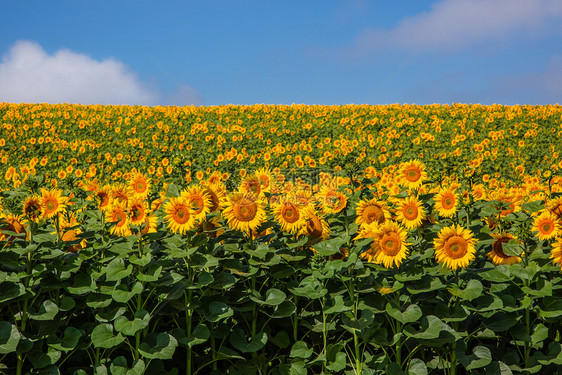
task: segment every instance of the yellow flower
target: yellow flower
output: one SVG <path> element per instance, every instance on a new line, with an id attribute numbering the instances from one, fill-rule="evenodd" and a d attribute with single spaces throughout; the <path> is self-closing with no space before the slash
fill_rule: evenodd
<path id="1" fill-rule="evenodd" d="M 205 189 L 196 185 L 194 185 L 187 188 L 187 190 L 181 193 L 181 196 L 185 198 L 191 209 L 191 213 L 197 221 L 201 221 L 205 219 L 207 213 L 209 213 L 211 208 L 212 202 L 210 196 L 206 193 Z"/>
<path id="2" fill-rule="evenodd" d="M 423 220 L 425 219 L 426 215 L 424 210 L 422 204 L 416 196 L 410 196 L 398 204 L 398 208 L 396 211 L 397 220 L 401 223 L 408 229 L 412 229 L 421 226 Z"/>
<path id="3" fill-rule="evenodd" d="M 184 197 L 172 197 L 164 205 L 164 210 L 166 214 L 165 218 L 169 229 L 173 232 L 183 234 L 191 229 L 195 227 L 195 219 L 193 215 L 188 202 Z"/>
<path id="4" fill-rule="evenodd" d="M 488 259 L 495 265 L 500 265 L 504 264 L 506 265 L 510 265 L 521 262 L 521 256 L 510 256 L 505 254 L 503 250 L 503 244 L 507 243 L 511 240 L 517 238 L 510 233 L 498 234 L 492 233 L 492 237 L 494 238 L 494 242 L 492 244 L 492 249 L 487 255 Z"/>
<path id="5" fill-rule="evenodd" d="M 537 232 L 537 237 L 541 240 L 547 240 L 559 236 L 561 232 L 560 225 L 558 222 L 557 216 L 551 212 L 547 210 L 545 210 L 536 217 L 533 223 L 532 231 Z"/>
<path id="6" fill-rule="evenodd" d="M 469 230 L 458 225 L 454 225 L 449 227 L 444 228 L 439 232 L 438 237 L 434 240 L 435 256 L 438 262 L 453 270 L 460 268 L 466 268 L 470 262 L 475 259 L 475 247 L 476 241 L 473 237 L 473 233 Z"/>
<path id="7" fill-rule="evenodd" d="M 256 230 L 264 221 L 266 217 L 265 208 L 265 204 L 253 194 L 246 194 L 241 192 L 237 192 L 228 196 L 228 200 L 225 208 L 222 212 L 223 217 L 226 219 L 230 228 L 248 233 L 251 231 Z"/>
<path id="8" fill-rule="evenodd" d="M 400 170 L 399 174 L 401 179 L 401 183 L 409 189 L 417 189 L 421 187 L 423 183 L 427 178 L 427 174 L 425 171 L 425 165 L 418 160 L 415 159 L 403 164 Z"/>
<path id="9" fill-rule="evenodd" d="M 458 208 L 459 201 L 458 197 L 453 189 L 446 189 L 442 189 L 434 196 L 435 206 L 439 215 L 443 217 L 452 217 L 456 212 Z"/>
<path id="10" fill-rule="evenodd" d="M 358 234 L 358 238 L 372 238 L 373 240 L 369 249 L 360 256 L 368 261 L 380 264 L 387 268 L 399 267 L 408 254 L 406 239 L 407 239 L 407 233 L 405 229 L 397 223 L 393 221 L 387 221 L 380 225 L 376 222 L 363 226 Z"/>
<path id="11" fill-rule="evenodd" d="M 370 224 L 374 222 L 381 224 L 387 220 L 391 220 L 391 215 L 387 208 L 385 203 L 374 198 L 369 200 L 361 200 L 357 203 L 356 214 L 357 212 L 356 223 L 359 225 L 366 225 Z"/>
<path id="12" fill-rule="evenodd" d="M 47 218 L 51 218 L 55 216 L 59 213 L 65 210 L 66 206 L 66 199 L 62 195 L 62 191 L 58 189 L 46 190 L 48 189 L 42 189 L 41 204 L 43 211 L 43 217 Z"/>
<path id="13" fill-rule="evenodd" d="M 301 231 L 306 224 L 306 220 L 304 214 L 303 216 L 302 207 L 292 200 L 286 197 L 281 201 L 283 202 L 272 205 L 272 207 L 275 219 L 280 225 L 282 230 L 289 233 L 296 233 Z"/>

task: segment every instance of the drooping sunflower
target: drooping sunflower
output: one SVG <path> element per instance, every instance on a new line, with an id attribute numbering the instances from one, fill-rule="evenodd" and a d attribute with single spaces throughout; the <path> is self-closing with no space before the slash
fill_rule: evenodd
<path id="1" fill-rule="evenodd" d="M 435 206 L 439 216 L 446 217 L 452 217 L 456 212 L 458 208 L 459 204 L 459 200 L 457 195 L 453 189 L 443 188 L 434 196 Z"/>
<path id="2" fill-rule="evenodd" d="M 127 214 L 126 206 L 118 202 L 114 202 L 110 208 L 106 212 L 106 221 L 116 224 L 111 228 L 111 233 L 120 236 L 124 237 L 128 236 L 132 234 L 129 225 L 129 220 Z"/>
<path id="3" fill-rule="evenodd" d="M 172 197 L 164 204 L 165 218 L 168 228 L 173 232 L 182 234 L 194 228 L 196 222 L 189 204 L 184 197 Z"/>
<path id="4" fill-rule="evenodd" d="M 328 239 L 330 235 L 330 229 L 328 223 L 324 219 L 322 215 L 315 210 L 313 206 L 305 206 L 302 213 L 305 220 L 306 224 L 301 230 L 301 234 L 307 235 L 310 239 Z"/>
<path id="5" fill-rule="evenodd" d="M 448 268 L 454 270 L 467 267 L 471 261 L 475 259 L 475 247 L 476 241 L 473 237 L 473 233 L 469 230 L 458 225 L 451 225 L 453 226 L 442 228 L 434 242 L 435 256 L 438 262 L 443 264 Z"/>
<path id="6" fill-rule="evenodd" d="M 26 198 L 23 204 L 23 213 L 29 220 L 33 221 L 37 221 L 41 217 L 42 211 L 41 201 L 41 197 L 33 195 Z"/>
<path id="7" fill-rule="evenodd" d="M 317 194 L 318 200 L 321 204 L 322 211 L 327 214 L 340 212 L 345 208 L 347 204 L 347 197 L 341 192 L 332 188 L 324 186 Z"/>
<path id="8" fill-rule="evenodd" d="M 498 234 L 492 233 L 492 237 L 494 238 L 494 242 L 492 244 L 492 250 L 486 254 L 488 258 L 494 265 L 510 265 L 521 262 L 521 256 L 510 256 L 504 253 L 503 248 L 503 244 L 507 243 L 513 239 L 517 240 L 516 237 L 509 233 Z"/>
<path id="9" fill-rule="evenodd" d="M 562 238 L 558 238 L 557 241 L 552 244 L 551 253 L 550 257 L 552 260 L 553 264 L 558 264 L 561 268 L 562 270 Z"/>
<path id="10" fill-rule="evenodd" d="M 111 189 L 111 196 L 113 200 L 114 201 L 120 204 L 127 205 L 129 200 L 133 196 L 132 192 L 129 187 L 129 186 L 122 184 L 118 183 L 120 184 L 114 184 Z"/>
<path id="11" fill-rule="evenodd" d="M 547 202 L 547 209 L 551 212 L 556 215 L 559 220 L 562 220 L 562 197 L 558 197 L 553 199 L 552 199 Z"/>
<path id="12" fill-rule="evenodd" d="M 130 224 L 137 226 L 144 224 L 145 222 L 147 211 L 146 202 L 141 198 L 133 198 L 129 203 L 129 210 Z"/>
<path id="13" fill-rule="evenodd" d="M 206 215 L 210 212 L 212 202 L 210 197 L 202 187 L 197 185 L 193 185 L 189 187 L 188 186 L 187 190 L 182 192 L 181 196 L 185 198 L 191 209 L 191 213 L 197 221 L 201 221 L 205 219 Z"/>
<path id="14" fill-rule="evenodd" d="M 263 223 L 266 217 L 265 204 L 252 193 L 249 194 L 240 192 L 236 192 L 228 196 L 228 200 L 225 208 L 222 212 L 223 217 L 227 220 L 228 226 L 233 229 L 242 231 L 249 234 L 252 231 L 257 229 L 261 223 Z"/>
<path id="15" fill-rule="evenodd" d="M 273 179 L 272 174 L 270 169 L 266 167 L 264 167 L 256 170 L 254 173 L 260 182 L 262 191 L 264 192 L 268 192 L 271 190 L 271 186 L 273 183 Z"/>
<path id="16" fill-rule="evenodd" d="M 546 240 L 554 238 L 560 235 L 561 231 L 557 216 L 548 210 L 544 210 L 543 212 L 538 215 L 535 219 L 533 223 L 532 231 L 537 232 L 537 237 L 541 240 Z"/>
<path id="17" fill-rule="evenodd" d="M 425 170 L 425 164 L 416 159 L 410 161 L 403 164 L 400 169 L 399 173 L 400 179 L 400 183 L 408 188 L 412 190 L 420 188 L 425 180 L 427 179 L 427 174 Z"/>
<path id="18" fill-rule="evenodd" d="M 137 172 L 132 177 L 129 181 L 129 187 L 132 192 L 134 197 L 137 198 L 146 199 L 150 191 L 151 179 L 141 173 Z"/>
<path id="19" fill-rule="evenodd" d="M 144 221 L 142 225 L 141 226 L 141 235 L 145 235 L 149 233 L 156 233 L 157 231 L 158 219 L 154 214 L 150 213 L 146 215 L 145 216 Z"/>
<path id="20" fill-rule="evenodd" d="M 262 188 L 261 181 L 255 174 L 248 174 L 240 184 L 239 188 L 239 192 L 255 197 L 255 199 L 262 198 L 264 191 Z"/>
<path id="21" fill-rule="evenodd" d="M 407 241 L 407 231 L 396 222 L 389 220 L 380 225 L 376 222 L 363 226 L 358 233 L 358 238 L 372 238 L 373 240 L 368 250 L 361 254 L 361 257 L 367 259 L 367 261 L 381 264 L 386 268 L 399 267 L 408 254 Z"/>
<path id="22" fill-rule="evenodd" d="M 26 225 L 24 221 L 22 216 L 20 215 L 6 214 L 8 215 L 0 214 L 0 220 L 1 224 L 0 225 L 1 230 L 12 232 L 17 234 L 21 234 L 26 233 L 27 238 Z M 6 240 L 9 244 L 14 240 L 15 236 L 11 235 L 8 235 L 4 233 L 0 233 L 0 241 Z"/>
<path id="23" fill-rule="evenodd" d="M 111 194 L 111 190 L 110 186 L 104 186 L 98 190 L 94 193 L 94 197 L 95 197 L 98 203 L 98 207 L 101 211 L 105 211 L 109 209 L 111 207 L 112 199 Z"/>
<path id="24" fill-rule="evenodd" d="M 61 240 L 65 242 L 68 246 L 66 250 L 68 252 L 77 253 L 81 249 L 85 247 L 87 243 L 85 239 L 80 240 L 78 236 L 82 231 L 79 226 L 79 223 L 73 214 L 69 217 L 61 220 L 59 229 L 62 233 Z"/>
<path id="25" fill-rule="evenodd" d="M 425 218 L 426 214 L 421 201 L 415 196 L 411 196 L 399 202 L 396 212 L 397 221 L 406 227 L 406 229 L 413 229 L 421 226 L 422 222 Z"/>
<path id="26" fill-rule="evenodd" d="M 62 195 L 62 190 L 58 189 L 54 189 L 50 190 L 46 189 L 42 189 L 41 201 L 42 211 L 42 216 L 45 218 L 52 218 L 66 209 L 66 199 Z"/>
<path id="27" fill-rule="evenodd" d="M 221 210 L 224 206 L 226 202 L 226 196 L 223 184 L 217 183 L 214 184 L 207 184 L 204 188 L 204 192 L 209 196 L 210 202 L 210 209 L 209 207 L 210 212 L 217 212 Z"/>
<path id="28" fill-rule="evenodd" d="M 356 219 L 356 223 L 361 226 L 370 224 L 374 222 L 381 224 L 386 221 L 391 219 L 391 214 L 387 207 L 385 202 L 377 200 L 376 198 L 373 198 L 369 200 L 361 200 L 357 203 L 356 212 L 357 216 Z"/>
<path id="29" fill-rule="evenodd" d="M 279 203 L 272 205 L 273 212 L 275 220 L 279 223 L 283 231 L 292 234 L 300 232 L 306 224 L 306 220 L 302 210 L 304 208 L 292 199 L 286 197 Z"/>

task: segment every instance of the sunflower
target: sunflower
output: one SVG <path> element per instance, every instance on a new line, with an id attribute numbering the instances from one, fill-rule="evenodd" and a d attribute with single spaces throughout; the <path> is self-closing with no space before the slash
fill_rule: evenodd
<path id="1" fill-rule="evenodd" d="M 246 194 L 251 195 L 257 199 L 262 197 L 264 192 L 262 188 L 261 181 L 255 174 L 250 174 L 252 175 L 247 175 L 241 183 L 239 187 L 239 192 Z"/>
<path id="2" fill-rule="evenodd" d="M 416 196 L 410 196 L 398 204 L 398 208 L 396 211 L 397 220 L 401 223 L 408 229 L 413 229 L 421 226 L 422 222 L 425 218 L 426 214 L 422 205 L 422 204 Z"/>
<path id="3" fill-rule="evenodd" d="M 135 173 L 129 181 L 129 187 L 133 194 L 137 198 L 146 199 L 150 191 L 151 179 L 145 176 L 141 173 Z"/>
<path id="4" fill-rule="evenodd" d="M 306 219 L 302 212 L 302 207 L 293 200 L 286 197 L 280 201 L 282 202 L 273 205 L 272 208 L 275 219 L 280 225 L 282 230 L 292 234 L 300 232 L 306 224 Z"/>
<path id="5" fill-rule="evenodd" d="M 98 202 L 98 208 L 103 211 L 108 210 L 111 206 L 112 202 L 111 193 L 110 195 L 111 189 L 109 186 L 105 186 L 96 191 L 94 195 Z"/>
<path id="6" fill-rule="evenodd" d="M 557 241 L 552 244 L 551 254 L 550 258 L 552 259 L 553 263 L 554 264 L 558 264 L 562 269 L 562 238 L 558 238 Z"/>
<path id="7" fill-rule="evenodd" d="M 439 215 L 443 217 L 452 217 L 456 212 L 458 208 L 459 202 L 458 196 L 453 189 L 440 189 L 438 193 L 434 196 L 435 206 Z"/>
<path id="8" fill-rule="evenodd" d="M 541 240 L 547 240 L 559 236 L 561 232 L 560 224 L 558 222 L 557 216 L 551 212 L 547 210 L 545 210 L 536 217 L 533 223 L 532 231 L 537 232 L 537 237 Z"/>
<path id="9" fill-rule="evenodd" d="M 271 186 L 273 182 L 273 179 L 272 174 L 270 169 L 266 167 L 258 169 L 254 172 L 254 173 L 260 182 L 261 190 L 264 192 L 268 192 L 271 190 Z"/>
<path id="10" fill-rule="evenodd" d="M 343 193 L 336 190 L 332 188 L 324 186 L 321 189 L 318 194 L 318 197 L 321 203 L 321 207 L 325 213 L 329 214 L 332 213 L 337 213 L 341 211 L 346 207 L 347 203 L 347 197 Z"/>
<path id="11" fill-rule="evenodd" d="M 106 221 L 116 224 L 111 228 L 111 233 L 115 235 L 124 237 L 128 236 L 132 234 L 128 224 L 129 224 L 129 220 L 127 216 L 126 206 L 123 205 L 117 202 L 115 202 L 106 212 Z"/>
<path id="12" fill-rule="evenodd" d="M 113 200 L 121 204 L 127 205 L 129 200 L 133 196 L 132 192 L 129 188 L 129 186 L 122 184 L 114 184 L 111 188 L 111 196 Z"/>
<path id="13" fill-rule="evenodd" d="M 32 221 L 36 221 L 40 218 L 42 209 L 41 202 L 41 197 L 34 195 L 26 198 L 23 204 L 23 213 L 28 219 Z"/>
<path id="14" fill-rule="evenodd" d="M 42 217 L 47 218 L 51 218 L 55 216 L 59 213 L 65 210 L 66 206 L 66 199 L 62 195 L 62 191 L 58 189 L 54 189 L 50 190 L 46 189 L 41 189 L 42 195 L 40 200 L 43 211 Z"/>
<path id="15" fill-rule="evenodd" d="M 78 226 L 80 225 L 73 214 L 67 219 L 61 220 L 60 227 L 60 231 L 63 233 L 60 239 L 66 243 L 73 242 L 77 242 L 72 245 L 68 244 L 69 247 L 65 250 L 68 252 L 77 253 L 81 249 L 85 247 L 87 243 L 85 239 L 80 240 L 78 236 L 82 231 Z"/>
<path id="16" fill-rule="evenodd" d="M 128 209 L 130 220 L 130 225 L 141 225 L 145 223 L 147 209 L 146 204 L 144 200 L 140 198 L 135 198 L 129 202 L 129 209 Z"/>
<path id="17" fill-rule="evenodd" d="M 551 212 L 556 215 L 559 220 L 562 220 L 562 197 L 558 197 L 550 200 L 547 203 L 547 209 Z"/>
<path id="18" fill-rule="evenodd" d="M 11 214 L 5 215 L 0 215 L 0 220 L 2 224 L 1 230 L 6 231 L 12 232 L 17 234 L 21 234 L 25 233 L 27 239 L 26 225 L 21 215 L 15 215 Z M 14 240 L 15 236 L 2 233 L 0 233 L 0 241 L 7 240 L 9 245 Z"/>
<path id="19" fill-rule="evenodd" d="M 157 231 L 158 218 L 154 215 L 152 214 L 149 214 L 145 215 L 144 221 L 141 226 L 141 235 L 145 235 L 149 233 L 156 233 Z"/>
<path id="20" fill-rule="evenodd" d="M 226 219 L 230 228 L 248 233 L 258 228 L 260 224 L 266 219 L 265 204 L 253 194 L 246 194 L 241 192 L 237 192 L 228 196 L 228 201 L 225 208 L 222 212 L 223 217 Z"/>
<path id="21" fill-rule="evenodd" d="M 391 215 L 385 203 L 386 202 L 379 201 L 375 198 L 368 200 L 362 200 L 357 203 L 356 212 L 357 212 L 356 223 L 361 226 L 370 224 L 374 222 L 381 224 L 386 221 L 391 219 Z"/>
<path id="22" fill-rule="evenodd" d="M 443 228 L 439 233 L 437 238 L 434 240 L 435 256 L 438 262 L 453 270 L 460 268 L 465 268 L 468 266 L 469 262 L 475 259 L 475 247 L 476 241 L 473 237 L 473 234 L 470 230 L 457 225 Z"/>
<path id="23" fill-rule="evenodd" d="M 189 204 L 184 197 L 172 197 L 164 205 L 164 210 L 166 214 L 165 218 L 167 221 L 168 228 L 173 232 L 183 234 L 191 229 L 195 227 L 195 219 Z"/>
<path id="24" fill-rule="evenodd" d="M 504 264 L 506 265 L 510 265 L 521 262 L 521 256 L 510 256 L 504 253 L 503 248 L 503 244 L 507 243 L 513 239 L 517 240 L 516 237 L 509 233 L 499 234 L 492 233 L 492 237 L 494 238 L 494 242 L 492 244 L 492 249 L 487 255 L 488 259 L 495 265 L 500 265 Z"/>
<path id="25" fill-rule="evenodd" d="M 389 220 L 380 225 L 374 222 L 361 228 L 358 234 L 358 238 L 372 238 L 373 240 L 368 250 L 361 254 L 361 257 L 370 262 L 381 264 L 386 268 L 399 267 L 402 262 L 408 255 L 407 242 L 406 244 L 407 234 L 405 229 L 396 222 Z"/>
<path id="26" fill-rule="evenodd" d="M 427 174 L 425 171 L 425 165 L 417 159 L 414 159 L 402 165 L 399 172 L 400 182 L 403 185 L 412 190 L 420 188 L 425 180 L 427 179 Z"/>
<path id="27" fill-rule="evenodd" d="M 330 230 L 327 222 L 323 218 L 323 216 L 316 211 L 312 206 L 307 206 L 302 209 L 302 214 L 305 220 L 306 224 L 301 230 L 301 234 L 307 235 L 310 239 L 328 239 L 330 234 Z"/>
<path id="28" fill-rule="evenodd" d="M 204 193 L 208 195 L 210 201 L 209 212 L 217 212 L 221 210 L 224 206 L 226 201 L 226 195 L 224 191 L 224 187 L 219 183 L 215 183 L 213 184 L 209 184 L 204 187 Z"/>
<path id="29" fill-rule="evenodd" d="M 220 221 L 220 217 L 214 217 L 201 222 L 200 222 L 198 226 L 198 233 L 205 233 L 208 237 L 212 238 L 216 238 L 225 233 L 225 231 Z"/>
<path id="30" fill-rule="evenodd" d="M 211 199 L 204 189 L 200 186 L 194 185 L 187 188 L 187 190 L 182 192 L 181 196 L 185 198 L 191 209 L 191 213 L 197 221 L 201 221 L 205 219 L 206 215 L 210 212 L 211 206 Z"/>

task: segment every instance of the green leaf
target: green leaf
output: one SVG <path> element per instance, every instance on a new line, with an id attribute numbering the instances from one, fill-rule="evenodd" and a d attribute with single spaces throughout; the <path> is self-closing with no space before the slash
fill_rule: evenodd
<path id="1" fill-rule="evenodd" d="M 289 289 L 290 292 L 295 295 L 300 296 L 306 297 L 310 299 L 317 299 L 322 297 L 328 292 L 318 280 L 311 276 L 308 276 L 301 281 L 298 287 Z"/>
<path id="2" fill-rule="evenodd" d="M 341 249 L 349 240 L 349 236 L 345 236 L 343 237 L 339 237 L 319 242 L 313 246 L 314 250 L 319 254 L 325 256 L 329 256 L 340 253 Z"/>
<path id="3" fill-rule="evenodd" d="M 51 347 L 57 350 L 67 352 L 73 350 L 77 345 L 80 339 L 83 335 L 82 331 L 76 328 L 72 327 L 67 327 L 64 332 L 63 338 L 59 339 L 55 336 L 49 336 L 47 340 L 47 344 Z"/>
<path id="4" fill-rule="evenodd" d="M 541 365 L 549 365 L 553 364 L 558 365 L 562 365 L 562 347 L 560 343 L 553 341 L 548 346 L 548 354 L 544 355 L 541 351 L 537 351 L 534 353 L 534 357 Z"/>
<path id="5" fill-rule="evenodd" d="M 0 354 L 6 354 L 10 353 L 15 352 L 18 344 L 21 338 L 21 335 L 16 326 L 3 320 L 0 324 Z"/>
<path id="6" fill-rule="evenodd" d="M 436 316 L 429 315 L 423 317 L 420 321 L 420 330 L 417 331 L 410 325 L 404 327 L 403 331 L 405 335 L 419 340 L 424 340 L 425 345 L 432 346 L 440 346 L 453 343 L 460 337 L 458 333 Z"/>
<path id="7" fill-rule="evenodd" d="M 398 304 L 395 300 L 391 300 L 386 306 L 386 312 L 393 318 L 399 321 L 403 324 L 414 322 L 420 319 L 423 315 L 421 310 L 419 306 L 414 304 L 408 306 L 404 312 L 402 312 Z"/>
<path id="8" fill-rule="evenodd" d="M 28 353 L 28 357 L 34 368 L 40 369 L 48 366 L 53 365 L 60 359 L 61 355 L 60 351 L 49 348 L 46 353 L 36 350 L 32 351 Z"/>
<path id="9" fill-rule="evenodd" d="M 196 345 L 202 344 L 203 343 L 207 341 L 210 337 L 210 332 L 206 325 L 204 324 L 198 324 L 193 331 L 191 336 L 187 339 L 187 344 L 190 348 Z"/>
<path id="10" fill-rule="evenodd" d="M 136 281 L 131 290 L 129 291 L 126 285 L 121 284 L 116 287 L 111 294 L 111 297 L 117 302 L 121 303 L 125 303 L 129 301 L 132 297 L 138 294 L 142 293 L 143 289 L 142 283 Z"/>
<path id="11" fill-rule="evenodd" d="M 480 281 L 475 279 L 471 279 L 463 290 L 459 289 L 456 285 L 448 289 L 451 293 L 451 294 L 461 299 L 470 301 L 480 296 L 481 296 L 483 290 L 483 286 Z"/>
<path id="12" fill-rule="evenodd" d="M 294 314 L 296 310 L 296 307 L 293 302 L 289 300 L 286 300 L 282 302 L 282 303 L 275 307 L 273 314 L 266 314 L 273 318 L 285 318 L 290 316 Z"/>
<path id="13" fill-rule="evenodd" d="M 290 357 L 293 358 L 301 358 L 305 359 L 310 357 L 313 353 L 313 349 L 308 347 L 307 343 L 303 341 L 297 341 L 292 347 L 290 353 Z"/>
<path id="14" fill-rule="evenodd" d="M 268 341 L 282 349 L 286 348 L 290 345 L 291 341 L 287 332 L 285 331 L 279 331 L 275 336 L 271 337 L 270 336 Z"/>
<path id="15" fill-rule="evenodd" d="M 133 365 L 131 369 L 128 368 L 127 359 L 123 356 L 119 356 L 111 363 L 110 368 L 110 373 L 113 375 L 140 375 L 144 374 L 145 370 L 145 362 L 141 359 L 135 360 L 132 365 Z"/>
<path id="16" fill-rule="evenodd" d="M 548 318 L 556 318 L 562 315 L 562 299 L 554 297 L 547 297 L 543 299 L 543 306 L 539 308 L 539 312 L 541 317 Z"/>
<path id="17" fill-rule="evenodd" d="M 415 358 L 411 360 L 409 365 L 407 374 L 410 375 L 426 375 L 428 374 L 428 370 L 426 365 L 425 362 L 418 358 Z"/>
<path id="18" fill-rule="evenodd" d="M 211 322 L 217 322 L 221 320 L 224 320 L 232 316 L 233 316 L 233 310 L 228 305 L 223 302 L 214 301 L 209 304 L 205 318 Z"/>
<path id="19" fill-rule="evenodd" d="M 97 287 L 95 282 L 92 278 L 90 274 L 84 272 L 80 272 L 75 275 L 73 279 L 73 284 L 71 287 L 67 287 L 67 290 L 72 294 L 80 295 L 88 293 L 94 291 Z"/>
<path id="20" fill-rule="evenodd" d="M 337 352 L 335 356 L 334 360 L 329 362 L 326 366 L 327 369 L 331 371 L 338 372 L 342 371 L 343 370 L 347 367 L 346 353 L 342 352 Z"/>
<path id="21" fill-rule="evenodd" d="M 92 344 L 96 347 L 108 349 L 117 346 L 124 341 L 125 337 L 120 333 L 115 336 L 113 333 L 113 325 L 103 323 L 98 325 L 92 330 L 91 337 Z"/>
<path id="22" fill-rule="evenodd" d="M 114 322 L 114 326 L 116 331 L 122 333 L 127 336 L 133 336 L 137 332 L 147 327 L 151 319 L 150 315 L 147 311 L 143 309 L 136 312 L 132 321 L 130 321 L 124 316 L 119 316 Z"/>
<path id="23" fill-rule="evenodd" d="M 171 359 L 173 355 L 178 344 L 177 340 L 173 336 L 168 333 L 159 333 L 154 339 L 154 335 L 147 337 L 145 341 L 140 344 L 139 349 L 139 353 L 146 358 L 151 359 Z"/>
<path id="24" fill-rule="evenodd" d="M 126 268 L 124 259 L 120 258 L 115 258 L 107 265 L 106 270 L 106 281 L 117 281 L 122 279 L 130 275 L 133 269 L 133 267 L 130 263 Z"/>
<path id="25" fill-rule="evenodd" d="M 255 352 L 263 348 L 268 341 L 268 337 L 266 333 L 262 332 L 257 334 L 249 340 L 247 339 L 243 330 L 239 329 L 235 329 L 231 334 L 229 340 L 232 346 L 243 353 L 248 353 Z"/>
<path id="26" fill-rule="evenodd" d="M 354 316 L 351 311 L 345 312 L 342 316 L 342 321 L 343 327 L 349 330 L 362 330 L 367 328 L 373 323 L 374 319 L 374 314 L 370 309 L 366 309 L 361 311 L 360 317 L 357 320 Z"/>
<path id="27" fill-rule="evenodd" d="M 108 250 L 109 251 L 120 255 L 124 255 L 128 254 L 133 251 L 133 246 L 134 242 L 130 241 L 124 241 L 126 242 L 121 242 L 113 244 Z"/>
<path id="28" fill-rule="evenodd" d="M 399 364 L 394 362 L 390 362 L 386 367 L 385 375 L 386 374 L 391 375 L 405 375 L 407 374 L 403 372 L 400 365 Z"/>
<path id="29" fill-rule="evenodd" d="M 262 300 L 251 295 L 250 299 L 255 302 L 262 305 L 276 306 L 281 304 L 282 303 L 286 300 L 286 296 L 285 293 L 278 289 L 272 288 L 268 290 L 267 291 L 265 300 Z"/>
<path id="30" fill-rule="evenodd" d="M 517 314 L 511 313 L 505 313 L 500 311 L 490 317 L 483 320 L 483 323 L 485 327 L 495 332 L 503 332 L 509 329 L 514 326 L 517 322 Z"/>
<path id="31" fill-rule="evenodd" d="M 466 369 L 468 371 L 486 366 L 491 362 L 492 358 L 490 350 L 486 347 L 482 346 L 476 346 L 473 351 L 473 355 L 466 356 L 467 360 L 466 364 L 462 363 Z"/>
<path id="32" fill-rule="evenodd" d="M 535 345 L 545 340 L 548 336 L 548 329 L 544 324 L 540 323 L 541 324 L 536 325 L 531 336 L 531 341 L 533 345 Z"/>
<path id="33" fill-rule="evenodd" d="M 2 291 L 0 294 L 0 303 L 7 301 L 11 299 L 19 297 L 25 293 L 25 287 L 21 283 L 7 282 L 2 282 L 0 285 L 0 290 Z"/>

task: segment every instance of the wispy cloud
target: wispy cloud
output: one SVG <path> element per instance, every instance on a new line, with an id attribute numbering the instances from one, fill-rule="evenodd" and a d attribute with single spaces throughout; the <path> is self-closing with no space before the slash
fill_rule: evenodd
<path id="1" fill-rule="evenodd" d="M 358 56 L 371 53 L 381 47 L 387 48 L 391 47 L 405 49 L 412 51 L 441 50 L 459 50 L 478 43 L 494 41 L 501 41 L 517 37 L 539 35 L 552 31 L 549 27 L 555 24 L 560 25 L 562 18 L 562 1 L 558 0 L 441 0 L 433 5 L 431 10 L 401 20 L 395 27 L 388 29 L 380 29 L 370 28 L 362 31 L 350 46 L 344 51 L 347 55 Z M 562 28 L 558 25 L 556 32 L 561 33 Z"/>
<path id="2" fill-rule="evenodd" d="M 149 105 L 157 104 L 160 99 L 158 94 L 141 82 L 133 71 L 126 64 L 114 59 L 107 59 L 98 61 L 86 55 L 77 53 L 67 49 L 62 49 L 49 56 L 38 43 L 30 41 L 17 41 L 4 56 L 0 65 L 0 101 L 11 102 L 31 102 L 97 104 L 116 104 Z"/>

